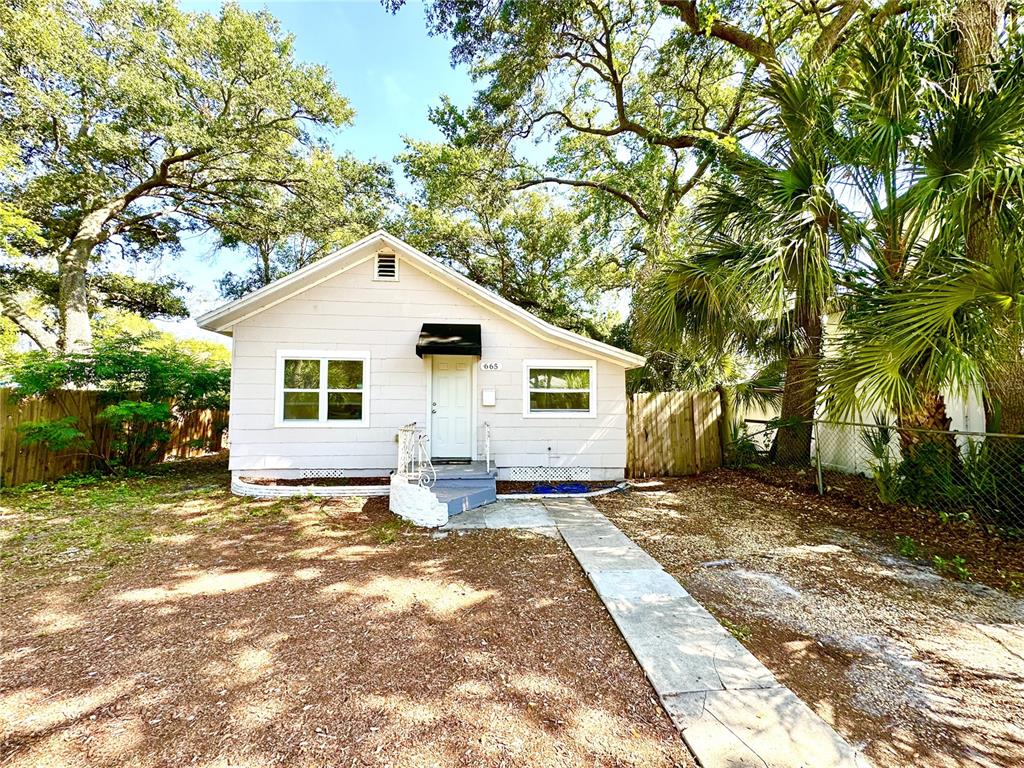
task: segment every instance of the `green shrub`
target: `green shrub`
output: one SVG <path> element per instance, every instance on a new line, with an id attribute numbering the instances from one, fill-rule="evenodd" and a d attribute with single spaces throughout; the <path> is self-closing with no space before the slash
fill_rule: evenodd
<path id="1" fill-rule="evenodd" d="M 169 406 L 165 403 L 155 403 L 127 400 L 107 407 L 98 414 L 98 418 L 106 422 L 111 426 L 113 433 L 111 445 L 115 460 L 121 465 L 131 468 L 147 465 L 157 460 L 162 454 L 163 445 L 171 437 L 170 422 L 173 417 Z"/>
<path id="2" fill-rule="evenodd" d="M 71 450 L 85 452 L 92 444 L 92 440 L 77 426 L 77 416 L 67 416 L 62 418 L 48 421 L 31 421 L 20 424 L 17 428 L 20 444 L 24 446 L 38 445 L 55 452 Z"/>
<path id="3" fill-rule="evenodd" d="M 896 535 L 897 548 L 900 555 L 909 559 L 917 559 L 921 554 L 921 548 L 913 538 L 905 535 Z"/>
<path id="4" fill-rule="evenodd" d="M 966 494 L 972 506 L 987 506 L 993 504 L 998 494 L 997 476 L 992 467 L 989 458 L 989 452 L 986 442 L 982 441 L 970 440 L 967 444 L 967 448 L 962 457 L 962 480 Z"/>
<path id="5" fill-rule="evenodd" d="M 725 464 L 730 467 L 737 468 L 754 466 L 758 464 L 760 456 L 756 442 L 749 436 L 746 424 L 738 424 L 733 421 L 730 425 L 729 443 L 726 448 Z"/>
<path id="6" fill-rule="evenodd" d="M 18 398 L 52 394 L 61 389 L 93 389 L 102 393 L 110 403 L 133 399 L 151 402 L 173 402 L 177 414 L 208 408 L 227 409 L 231 367 L 223 361 L 190 353 L 164 344 L 152 346 L 160 338 L 152 333 L 138 336 L 123 334 L 98 340 L 90 353 L 53 353 L 34 351 L 21 355 L 11 367 L 9 377 L 16 387 Z"/>
<path id="7" fill-rule="evenodd" d="M 1010 533 L 1024 518 L 1024 440 L 1017 438 L 1006 438 L 989 436 L 982 441 L 970 440 L 963 455 L 961 472 L 966 504 L 973 514 L 988 522 L 1003 526 Z"/>
<path id="8" fill-rule="evenodd" d="M 876 418 L 877 426 L 873 429 L 865 429 L 860 432 L 860 441 L 872 457 L 869 463 L 880 501 L 886 503 L 893 503 L 898 500 L 900 487 L 899 465 L 894 459 L 892 450 L 893 430 Z"/>
<path id="9" fill-rule="evenodd" d="M 936 509 L 946 508 L 950 504 L 963 503 L 964 490 L 955 483 L 952 458 L 947 451 L 940 450 L 938 446 L 930 443 L 925 443 L 917 446 L 900 464 L 896 473 L 899 486 L 899 495 L 902 500 L 915 505 Z"/>
<path id="10" fill-rule="evenodd" d="M 961 556 L 954 556 L 948 559 L 935 554 L 933 557 L 933 565 L 936 570 L 942 573 L 947 573 L 962 581 L 968 581 L 971 577 L 971 573 L 966 564 L 966 560 Z"/>
<path id="11" fill-rule="evenodd" d="M 20 355 L 9 369 L 9 377 L 16 388 L 16 399 L 53 395 L 61 389 L 88 389 L 97 391 L 101 408 L 96 421 L 109 425 L 112 432 L 111 455 L 103 458 L 109 469 L 140 467 L 157 460 L 170 434 L 171 420 L 199 409 L 227 409 L 230 383 L 230 366 L 225 362 L 207 355 L 191 354 L 187 349 L 170 346 L 156 334 L 137 336 L 123 334 L 98 340 L 89 353 L 52 353 L 37 351 Z M 80 423 L 73 415 L 58 419 L 21 425 L 21 442 L 26 445 L 37 444 L 52 450 L 66 450 L 73 447 L 83 451 L 96 443 L 96 434 L 89 434 L 98 425 Z"/>

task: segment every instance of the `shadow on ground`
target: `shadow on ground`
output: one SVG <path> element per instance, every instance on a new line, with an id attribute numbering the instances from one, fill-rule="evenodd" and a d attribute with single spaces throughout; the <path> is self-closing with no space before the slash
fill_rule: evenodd
<path id="1" fill-rule="evenodd" d="M 229 497 L 220 463 L 148 480 L 159 490 L 148 511 L 131 508 L 153 531 L 132 552 L 109 562 L 25 554 L 87 513 L 80 507 L 39 522 L 44 495 L 5 501 L 1 520 L 6 529 L 2 661 L 0 668 L 0 762 L 3 766 L 508 765 L 693 765 L 610 620 L 561 542 L 525 533 L 484 532 L 440 538 L 394 525 L 383 500 L 258 502 Z"/>

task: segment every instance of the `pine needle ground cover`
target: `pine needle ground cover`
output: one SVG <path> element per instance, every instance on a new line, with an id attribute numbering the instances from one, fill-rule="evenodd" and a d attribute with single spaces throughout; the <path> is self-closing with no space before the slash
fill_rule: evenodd
<path id="1" fill-rule="evenodd" d="M 154 473 L 126 479 L 85 480 L 0 494 L 0 555 L 3 559 L 0 684 L 0 764 L 7 766 L 307 765 L 474 766 L 690 766 L 694 765 L 627 648 L 563 543 L 521 532 L 482 532 L 442 538 L 399 524 L 386 510 L 386 499 L 252 501 L 230 495 L 223 460 L 165 464 Z"/>

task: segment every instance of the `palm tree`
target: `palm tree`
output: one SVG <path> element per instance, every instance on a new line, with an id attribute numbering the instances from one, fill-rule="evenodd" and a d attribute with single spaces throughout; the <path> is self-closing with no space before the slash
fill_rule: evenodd
<path id="1" fill-rule="evenodd" d="M 941 96 L 921 112 L 921 130 L 904 157 L 906 187 L 898 194 L 896 205 L 912 223 L 913 252 L 902 280 L 878 284 L 873 292 L 866 292 L 848 316 L 842 354 L 829 380 L 833 400 L 863 406 L 874 402 L 891 406 L 900 414 L 928 414 L 935 399 L 927 395 L 943 388 L 963 393 L 979 387 L 986 397 L 986 431 L 1024 435 L 1024 116 L 1024 61 L 1018 37 L 1009 36 L 996 64 L 989 60 L 988 47 L 976 45 L 985 35 L 972 34 L 974 53 L 965 57 L 963 33 L 951 50 L 935 43 L 928 80 L 942 84 Z M 1005 515 L 1019 502 L 1024 462 L 1024 439 L 988 437 L 981 452 L 994 484 L 1005 490 L 1000 508 Z M 944 454 L 959 464 L 959 451 L 947 450 Z M 949 428 L 944 418 L 932 427 Z M 967 14 L 975 23 L 986 16 Z"/>
<path id="2" fill-rule="evenodd" d="M 928 68 L 930 49 L 916 21 L 901 16 L 890 19 L 884 26 L 864 29 L 859 39 L 852 43 L 842 95 L 844 134 L 836 148 L 865 217 L 856 252 L 861 269 L 851 271 L 844 288 L 844 311 L 840 350 L 859 350 L 865 342 L 864 334 L 874 337 L 885 333 L 885 325 L 878 326 L 874 301 L 879 296 L 897 289 L 920 268 L 930 233 L 928 216 L 906 193 L 906 183 L 915 181 L 927 147 L 920 141 L 923 115 L 945 96 L 934 87 Z M 914 393 L 913 401 L 884 402 L 895 411 L 904 456 L 911 454 L 920 443 L 934 444 L 951 457 L 955 455 L 955 442 L 945 432 L 951 426 L 943 395 L 924 377 L 921 362 L 902 366 L 899 373 Z M 854 391 L 826 400 L 832 415 L 860 418 L 868 404 L 858 401 Z"/>
<path id="3" fill-rule="evenodd" d="M 834 85 L 829 72 L 808 67 L 791 73 L 776 70 L 761 92 L 767 111 L 759 144 L 722 158 L 723 172 L 711 182 L 691 214 L 698 233 L 692 255 L 665 264 L 640 294 L 639 331 L 665 338 L 676 332 L 722 347 L 730 344 L 741 347 L 769 326 L 783 340 L 786 365 L 779 429 L 773 451 L 779 463 L 808 463 L 810 456 L 812 422 L 818 390 L 822 349 L 823 315 L 835 297 L 838 265 L 844 260 L 854 233 L 853 221 L 834 195 L 837 164 L 830 150 L 837 116 Z"/>
<path id="4" fill-rule="evenodd" d="M 986 392 L 989 431 L 1024 433 L 1024 281 L 1021 246 L 1024 230 L 1024 62 L 1016 51 L 993 70 L 993 89 L 958 88 L 956 79 L 921 113 L 921 128 L 900 174 L 908 182 L 889 208 L 898 209 L 905 224 L 901 243 L 907 248 L 907 263 L 900 280 L 879 281 L 854 304 L 856 311 L 848 314 L 840 358 L 829 378 L 831 396 L 840 408 L 886 405 L 903 414 L 929 411 L 931 394 L 945 388 L 963 391 L 978 385 Z M 940 67 L 951 58 L 939 52 L 935 59 Z"/>

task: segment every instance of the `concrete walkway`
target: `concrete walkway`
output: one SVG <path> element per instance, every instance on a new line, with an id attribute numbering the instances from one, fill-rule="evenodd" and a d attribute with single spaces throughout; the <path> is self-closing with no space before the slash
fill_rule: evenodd
<path id="1" fill-rule="evenodd" d="M 593 585 L 660 698 L 662 704 L 703 768 L 864 768 L 870 764 L 768 670 L 654 560 L 585 499 L 554 499 L 542 502 L 503 502 L 460 515 L 449 522 L 448 528 L 527 528 L 549 532 L 555 525 Z"/>
<path id="2" fill-rule="evenodd" d="M 446 525 L 439 528 L 440 531 L 461 531 L 481 529 L 527 529 L 550 536 L 558 537 L 558 530 L 554 520 L 549 514 L 544 505 L 538 502 L 500 500 L 494 503 L 467 511 L 451 517 Z"/>

